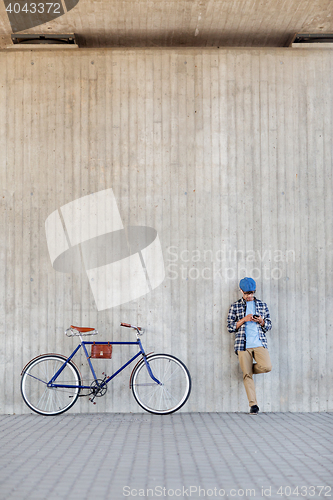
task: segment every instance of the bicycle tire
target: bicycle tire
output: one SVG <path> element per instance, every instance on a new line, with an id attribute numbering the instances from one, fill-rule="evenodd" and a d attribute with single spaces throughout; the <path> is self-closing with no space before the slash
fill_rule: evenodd
<path id="1" fill-rule="evenodd" d="M 178 410 L 185 404 L 189 397 L 191 390 L 191 377 L 189 371 L 183 362 L 171 355 L 165 354 L 153 354 L 146 357 L 153 374 L 163 385 L 156 384 L 150 376 L 144 360 L 141 360 L 134 370 L 132 377 L 131 384 L 132 392 L 135 399 L 142 408 L 150 413 L 164 415 L 172 413 Z"/>
<path id="2" fill-rule="evenodd" d="M 48 355 L 42 355 L 32 360 L 27 364 L 22 373 L 21 384 L 21 393 L 24 401 L 30 409 L 39 414 L 51 416 L 60 414 L 70 409 L 75 403 L 79 396 L 80 388 L 67 388 L 47 387 L 47 384 L 55 373 L 59 370 L 67 358 L 61 355 L 50 354 Z M 64 383 L 77 386 L 81 385 L 81 379 L 80 374 L 76 366 L 70 360 L 64 369 L 57 378 L 56 383 Z"/>

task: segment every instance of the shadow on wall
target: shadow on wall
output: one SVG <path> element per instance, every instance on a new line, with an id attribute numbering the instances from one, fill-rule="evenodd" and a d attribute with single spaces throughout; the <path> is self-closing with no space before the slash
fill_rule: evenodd
<path id="1" fill-rule="evenodd" d="M 98 311 L 108 309 L 129 302 L 150 292 L 162 283 L 165 277 L 163 255 L 159 238 L 157 232 L 154 228 L 138 226 L 130 226 L 124 228 L 112 187 L 77 199 L 63 206 L 49 215 L 45 223 L 47 242 L 52 265 L 56 271 L 68 273 L 81 273 L 83 268 L 86 272 Z"/>
<path id="2" fill-rule="evenodd" d="M 20 0 L 20 2 L 8 0 L 3 0 L 5 5 L 11 27 L 14 33 L 20 31 L 26 30 L 53 20 L 65 14 L 72 9 L 78 4 L 79 0 L 66 0 L 53 2 L 36 0 L 36 2 Z"/>
<path id="3" fill-rule="evenodd" d="M 120 31 L 95 34 L 83 33 L 75 32 L 79 46 L 83 48 L 116 47 L 181 47 L 216 48 L 239 47 L 288 47 L 294 36 L 294 31 L 286 32 L 275 31 L 275 32 L 253 34 L 253 32 L 244 30 L 240 33 L 236 34 L 232 31 L 212 31 L 208 32 L 203 30 L 197 35 L 175 29 L 161 32 L 155 35 L 148 34 L 142 30 L 133 30 L 129 32 Z M 214 40 L 208 44 L 208 39 Z"/>

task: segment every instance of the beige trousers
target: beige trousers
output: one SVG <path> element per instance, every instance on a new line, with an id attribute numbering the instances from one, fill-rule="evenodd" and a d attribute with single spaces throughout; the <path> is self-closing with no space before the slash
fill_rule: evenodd
<path id="1" fill-rule="evenodd" d="M 238 351 L 239 362 L 243 373 L 243 379 L 246 392 L 249 402 L 249 406 L 257 405 L 256 393 L 253 378 L 253 374 L 266 373 L 271 371 L 272 366 L 269 354 L 268 349 L 263 347 L 258 347 L 254 348 L 249 348 L 244 351 Z M 256 364 L 253 364 L 253 358 L 256 362 Z"/>

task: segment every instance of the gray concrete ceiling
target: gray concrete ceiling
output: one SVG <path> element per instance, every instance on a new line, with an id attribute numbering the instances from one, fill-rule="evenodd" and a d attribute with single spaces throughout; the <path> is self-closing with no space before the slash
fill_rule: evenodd
<path id="1" fill-rule="evenodd" d="M 15 32 L 26 33 L 77 33 L 80 47 L 153 47 L 157 46 L 168 47 L 254 46 L 271 47 L 288 46 L 294 34 L 298 32 L 324 33 L 333 32 L 333 0 L 158 0 L 55 0 L 61 4 L 49 6 L 51 0 L 42 0 L 49 3 L 47 9 L 51 9 L 50 13 L 35 13 L 31 0 L 16 0 L 16 13 L 8 14 L 6 10 L 11 0 L 0 0 L 0 48 L 4 47 L 11 43 L 10 34 Z M 31 12 L 22 12 L 26 3 L 28 8 Z"/>

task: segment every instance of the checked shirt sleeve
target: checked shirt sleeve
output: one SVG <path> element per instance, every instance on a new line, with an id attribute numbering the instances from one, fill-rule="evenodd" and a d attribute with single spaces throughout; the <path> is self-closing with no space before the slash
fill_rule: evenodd
<path id="1" fill-rule="evenodd" d="M 265 322 L 264 326 L 262 327 L 261 327 L 264 332 L 271 330 L 272 326 L 272 321 L 271 323 L 270 315 L 268 307 L 266 303 L 262 303 L 263 309 L 262 317 L 264 318 Z"/>
<path id="2" fill-rule="evenodd" d="M 232 333 L 236 332 L 236 328 L 237 318 L 236 314 L 237 308 L 236 304 L 232 304 L 229 310 L 227 321 L 227 326 L 229 333 Z"/>

